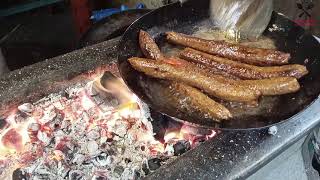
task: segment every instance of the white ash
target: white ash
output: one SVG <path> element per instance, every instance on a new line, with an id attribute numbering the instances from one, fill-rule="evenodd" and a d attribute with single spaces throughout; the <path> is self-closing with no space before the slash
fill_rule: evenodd
<path id="1" fill-rule="evenodd" d="M 98 155 L 100 153 L 99 146 L 97 142 L 93 140 L 89 141 L 88 140 L 87 147 L 87 154 L 93 157 Z"/>
<path id="2" fill-rule="evenodd" d="M 48 146 L 50 144 L 51 140 L 51 139 L 47 133 L 46 132 L 38 131 L 37 136 L 38 140 L 42 142 L 45 146 Z"/>
<path id="3" fill-rule="evenodd" d="M 103 94 L 103 90 L 94 91 L 92 87 L 94 83 L 87 84 L 78 84 L 59 93 L 52 94 L 32 104 L 23 104 L 19 109 L 22 113 L 28 113 L 28 116 L 18 114 L 6 119 L 9 124 L 16 124 L 18 120 L 25 125 L 30 140 L 25 145 L 24 149 L 29 153 L 27 157 L 28 161 L 23 160 L 23 167 L 20 169 L 32 179 L 125 179 L 137 179 L 146 175 L 148 173 L 142 169 L 144 165 L 148 160 L 161 157 L 167 160 L 172 159 L 175 153 L 174 143 L 169 143 L 163 144 L 154 139 L 152 122 L 148 106 L 142 102 L 135 96 L 126 103 L 120 105 L 115 97 L 111 97 L 109 93 Z M 17 155 L 17 159 L 14 159 L 10 162 L 21 162 Z M 2 172 L 0 169 L 0 180 Z M 5 164 L 0 162 L 0 166 Z"/>
<path id="4" fill-rule="evenodd" d="M 118 111 L 107 103 L 103 103 L 110 108 L 100 108 L 101 99 L 93 93 L 86 93 L 87 86 L 76 86 L 66 90 L 67 97 L 62 92 L 48 96 L 33 104 L 23 104 L 18 110 L 29 113 L 39 112 L 37 117 L 32 117 L 38 120 L 30 122 L 27 127 L 31 141 L 30 146 L 30 152 L 36 153 L 38 148 L 33 148 L 32 145 L 40 145 L 43 152 L 21 169 L 32 179 L 93 179 L 91 177 L 111 179 L 136 179 L 140 176 L 145 176 L 142 166 L 145 161 L 151 158 L 161 155 L 164 152 L 151 153 L 152 146 L 163 145 L 154 139 L 153 135 L 152 126 L 149 120 L 149 110 L 145 104 L 139 102 L 139 108 L 130 109 L 126 109 Z M 128 107 L 133 107 L 129 103 Z"/>
<path id="5" fill-rule="evenodd" d="M 86 136 L 87 136 L 88 139 L 93 140 L 98 140 L 96 139 L 100 138 L 100 134 L 98 130 L 96 129 L 94 130 L 92 130 L 88 132 Z"/>
<path id="6" fill-rule="evenodd" d="M 25 103 L 23 104 L 19 106 L 18 105 L 18 110 L 25 113 L 31 113 L 32 112 L 34 108 L 32 104 L 30 103 Z"/>
<path id="7" fill-rule="evenodd" d="M 44 113 L 43 117 L 39 120 L 41 124 L 45 124 L 49 122 L 50 121 L 54 120 L 54 119 L 57 115 L 55 111 L 55 107 L 52 105 L 48 107 L 49 108 L 44 109 Z"/>

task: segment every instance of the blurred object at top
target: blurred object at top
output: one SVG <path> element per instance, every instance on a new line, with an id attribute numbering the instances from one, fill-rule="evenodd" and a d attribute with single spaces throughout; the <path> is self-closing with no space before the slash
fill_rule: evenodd
<path id="1" fill-rule="evenodd" d="M 138 3 L 135 8 L 131 8 L 131 9 L 127 6 L 125 5 L 121 5 L 120 8 L 113 8 L 98 10 L 92 12 L 92 16 L 89 18 L 95 22 L 99 21 L 107 17 L 112 15 L 123 11 L 127 11 L 132 9 L 141 9 L 145 8 L 145 5 L 142 3 Z"/>
<path id="2" fill-rule="evenodd" d="M 254 39 L 259 37 L 264 31 L 268 24 L 270 20 L 273 9 L 273 0 L 211 0 L 211 15 L 213 19 L 217 26 L 226 32 L 227 37 L 232 38 L 238 41 L 241 39 Z"/>
<path id="3" fill-rule="evenodd" d="M 305 29 L 310 30 L 311 33 L 319 37 L 320 35 L 320 0 L 298 0 L 294 1 L 290 0 L 276 0 L 274 3 L 274 10 L 278 12 L 282 13 L 293 21 L 297 24 L 301 26 Z"/>

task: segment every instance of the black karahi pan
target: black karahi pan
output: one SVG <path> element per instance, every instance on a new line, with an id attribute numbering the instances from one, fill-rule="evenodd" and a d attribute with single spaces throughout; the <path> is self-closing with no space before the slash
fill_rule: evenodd
<path id="1" fill-rule="evenodd" d="M 163 48 L 165 43 L 164 36 L 164 32 L 171 31 L 181 32 L 187 34 L 192 34 L 202 28 L 209 28 L 213 26 L 214 22 L 210 19 L 209 12 L 209 7 L 210 0 L 190 0 L 182 4 L 180 2 L 164 6 L 145 15 L 136 21 L 127 29 L 120 42 L 119 47 L 118 65 L 122 77 L 130 89 L 153 109 L 162 113 L 181 120 L 199 120 L 198 125 L 210 127 L 218 127 L 215 123 L 202 122 L 195 114 L 187 117 L 185 113 L 177 112 L 175 107 L 170 104 L 170 97 L 165 96 L 164 89 L 166 82 L 161 80 L 150 78 L 134 70 L 126 60 L 131 57 L 143 57 L 138 44 L 138 34 L 140 29 L 145 30 L 155 38 L 159 46 Z M 288 121 L 291 117 L 296 116 L 313 102 L 318 96 L 320 92 L 320 45 L 316 39 L 302 28 L 282 15 L 274 12 L 271 20 L 263 35 L 272 39 L 278 50 L 290 53 L 292 57 L 290 63 L 302 64 L 306 66 L 309 71 L 308 75 L 299 80 L 301 87 L 300 92 L 285 95 L 270 97 L 263 97 L 259 106 L 255 108 L 245 108 L 240 111 L 237 109 L 230 109 L 234 116 L 232 120 L 228 121 L 219 125 L 218 128 L 235 129 L 261 128 L 271 126 L 281 122 Z"/>

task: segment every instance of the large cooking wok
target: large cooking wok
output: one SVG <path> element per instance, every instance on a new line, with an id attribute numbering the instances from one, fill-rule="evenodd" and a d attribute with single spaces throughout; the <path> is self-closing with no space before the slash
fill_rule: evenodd
<path id="1" fill-rule="evenodd" d="M 299 92 L 275 97 L 263 97 L 260 101 L 260 107 L 239 109 L 230 109 L 234 116 L 232 120 L 228 121 L 219 125 L 219 128 L 242 129 L 267 127 L 274 124 L 286 121 L 306 108 L 317 98 L 320 92 L 320 46 L 316 39 L 302 28 L 282 15 L 274 12 L 271 20 L 263 35 L 273 39 L 278 50 L 291 53 L 290 63 L 305 64 L 310 73 L 299 81 L 302 89 Z M 164 44 L 164 32 L 169 31 L 181 32 L 187 34 L 192 34 L 200 28 L 209 28 L 213 26 L 213 22 L 209 17 L 209 7 L 210 0 L 190 0 L 183 4 L 177 3 L 168 5 L 155 10 L 145 15 L 133 23 L 127 30 L 120 41 L 118 61 L 119 69 L 122 77 L 130 89 L 153 109 L 165 114 L 178 119 L 176 120 L 197 119 L 197 116 L 193 115 L 186 117 L 186 113 L 177 112 L 175 107 L 169 104 L 170 98 L 163 91 L 163 86 L 166 82 L 156 79 L 150 78 L 134 70 L 127 61 L 128 58 L 136 56 L 143 57 L 138 44 L 138 33 L 141 28 L 153 36 L 162 48 Z M 200 123 L 204 126 L 217 127 L 215 123 Z M 278 27 L 277 31 L 271 27 Z"/>

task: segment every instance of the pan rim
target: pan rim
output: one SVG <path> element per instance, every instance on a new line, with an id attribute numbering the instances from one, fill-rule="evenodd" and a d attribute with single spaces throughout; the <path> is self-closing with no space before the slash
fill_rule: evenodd
<path id="1" fill-rule="evenodd" d="M 277 122 L 259 127 L 237 128 L 227 128 L 229 127 L 223 128 L 225 127 L 219 128 L 215 128 L 197 124 L 194 125 L 197 127 L 202 127 L 223 131 L 243 131 L 260 130 L 264 130 L 274 126 L 278 126 L 285 123 L 291 123 L 298 119 L 301 115 L 304 112 L 312 106 L 318 99 L 319 101 L 319 94 L 314 98 L 301 109 L 299 110 L 288 118 L 282 119 Z M 125 38 L 127 34 L 131 33 L 132 29 L 136 28 L 135 26 L 137 22 L 139 22 L 147 16 L 151 14 L 156 13 L 163 8 L 167 8 L 169 6 L 181 5 L 181 3 L 180 2 L 176 2 L 159 8 L 151 11 L 139 18 L 130 25 L 127 29 L 119 42 L 118 51 L 119 52 L 124 49 L 123 48 L 124 44 L 126 40 Z M 124 77 L 123 72 L 120 67 L 123 62 L 120 61 L 121 54 L 118 54 L 118 59 L 117 63 L 121 76 Z M 285 15 L 275 11 L 273 13 L 286 19 L 289 19 Z M 126 84 L 130 90 L 134 93 L 134 90 L 129 86 L 126 78 L 123 78 Z M 156 111 L 161 114 L 162 114 L 171 118 L 172 116 L 168 115 L 165 113 L 158 111 L 160 110 L 153 109 Z M 175 117 L 172 118 L 177 119 L 182 121 L 182 122 L 186 123 L 195 124 L 193 123 L 187 122 Z M 316 39 L 316 38 L 312 36 L 312 37 L 316 42 L 320 44 Z M 141 99 L 144 103 L 145 103 L 150 107 L 149 103 L 148 103 Z M 147 30 L 153 27 L 155 27 L 153 26 L 143 30 Z M 304 31 L 305 31 L 302 27 L 298 27 Z M 293 23 L 295 23 L 293 21 L 289 21 Z"/>

